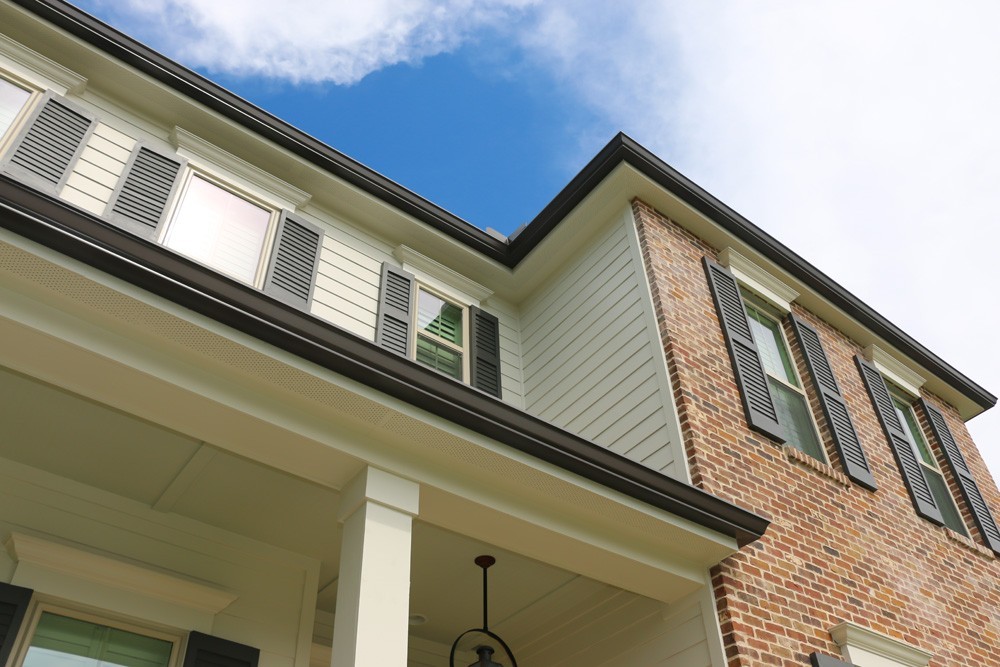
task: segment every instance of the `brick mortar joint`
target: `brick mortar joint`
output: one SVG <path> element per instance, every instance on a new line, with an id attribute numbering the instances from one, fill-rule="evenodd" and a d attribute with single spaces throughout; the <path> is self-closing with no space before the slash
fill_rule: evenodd
<path id="1" fill-rule="evenodd" d="M 986 559 L 992 561 L 998 558 L 991 550 L 956 532 L 946 526 L 938 526 L 939 530 L 943 533 L 948 540 L 958 544 Z"/>
<path id="2" fill-rule="evenodd" d="M 789 444 L 782 444 L 782 450 L 786 457 L 794 462 L 801 464 L 825 476 L 846 488 L 851 488 L 851 481 L 846 475 L 829 465 L 818 460 Z"/>

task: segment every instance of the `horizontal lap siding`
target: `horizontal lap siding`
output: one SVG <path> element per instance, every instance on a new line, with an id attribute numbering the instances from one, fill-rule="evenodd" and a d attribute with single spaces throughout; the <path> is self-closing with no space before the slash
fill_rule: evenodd
<path id="1" fill-rule="evenodd" d="M 626 226 L 619 222 L 602 234 L 582 257 L 549 283 L 545 290 L 528 301 L 521 315 L 525 408 L 533 414 L 666 474 L 673 474 L 674 446 L 670 441 L 666 406 L 670 398 L 663 395 L 657 376 L 656 344 L 651 344 L 649 329 L 644 319 L 644 283 L 630 252 Z"/>
<path id="2" fill-rule="evenodd" d="M 323 222 L 324 237 L 311 308 L 311 313 L 370 341 L 375 339 L 382 262 L 398 263 L 392 255 L 392 248 L 366 235 L 360 230 L 319 217 Z M 496 299 L 489 299 L 481 307 L 498 317 L 500 325 L 501 380 L 503 400 L 518 407 L 523 407 L 519 324 L 516 312 L 512 307 Z"/>
<path id="3" fill-rule="evenodd" d="M 391 249 L 365 237 L 356 230 L 347 230 L 338 226 L 326 226 L 312 305 L 312 313 L 368 340 L 374 341 L 378 303 L 381 267 L 384 261 L 392 261 Z"/>
<path id="4" fill-rule="evenodd" d="M 63 199 L 80 207 L 95 215 L 102 216 L 128 160 L 136 140 L 102 123 L 98 123 L 79 159 L 74 166 L 60 195 Z"/>

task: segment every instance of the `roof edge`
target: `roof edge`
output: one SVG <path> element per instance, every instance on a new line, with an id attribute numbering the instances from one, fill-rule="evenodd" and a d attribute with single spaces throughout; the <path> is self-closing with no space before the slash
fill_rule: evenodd
<path id="1" fill-rule="evenodd" d="M 10 0 L 16 4 L 263 137 L 507 267 L 514 268 L 620 163 L 627 163 L 775 263 L 877 335 L 951 385 L 985 411 L 996 404 L 997 397 L 954 368 L 800 256 L 729 207 L 622 132 L 617 135 L 561 190 L 509 245 L 322 142 L 62 0 Z"/>
<path id="2" fill-rule="evenodd" d="M 37 192 L 5 176 L 0 176 L 0 226 L 6 229 L 258 339 L 579 476 L 731 538 L 741 546 L 762 537 L 770 521 L 693 486 L 661 474 L 469 386 L 459 383 L 324 321 L 286 305 L 258 291 L 177 254 L 164 247 L 132 235 L 62 201 Z"/>

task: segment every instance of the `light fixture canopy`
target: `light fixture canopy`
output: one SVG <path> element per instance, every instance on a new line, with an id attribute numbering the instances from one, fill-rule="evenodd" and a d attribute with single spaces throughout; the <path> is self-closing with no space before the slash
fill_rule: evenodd
<path id="1" fill-rule="evenodd" d="M 459 642 L 468 635 L 479 634 L 489 638 L 503 649 L 510 661 L 510 667 L 517 667 L 516 660 L 507 644 L 500 636 L 489 630 L 488 619 L 488 569 L 497 561 L 492 555 L 480 555 L 474 559 L 475 564 L 483 570 L 483 624 L 481 628 L 474 628 L 467 630 L 459 635 L 452 645 L 449 660 L 450 667 L 455 667 L 455 655 Z M 491 659 L 496 649 L 488 644 L 483 644 L 476 647 L 475 651 L 479 657 L 478 661 L 473 663 L 467 667 L 504 667 Z"/>

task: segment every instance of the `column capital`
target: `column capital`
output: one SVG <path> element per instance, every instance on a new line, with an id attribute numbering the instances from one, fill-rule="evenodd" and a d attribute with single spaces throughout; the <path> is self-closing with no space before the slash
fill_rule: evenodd
<path id="1" fill-rule="evenodd" d="M 415 482 L 367 465 L 343 489 L 337 512 L 338 521 L 343 522 L 366 502 L 373 502 L 383 506 L 415 517 L 419 510 L 419 485 Z"/>

